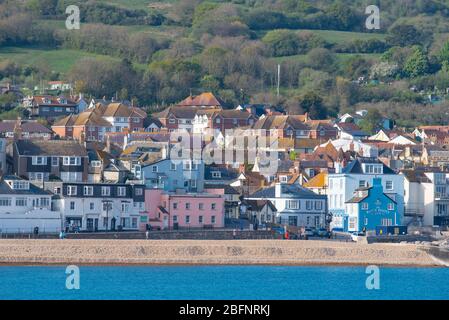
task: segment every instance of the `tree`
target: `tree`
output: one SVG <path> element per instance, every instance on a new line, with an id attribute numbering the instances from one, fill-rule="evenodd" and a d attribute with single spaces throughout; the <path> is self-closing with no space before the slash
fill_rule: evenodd
<path id="1" fill-rule="evenodd" d="M 424 35 L 423 33 L 415 28 L 415 26 L 406 24 L 400 24 L 398 25 L 394 25 L 389 31 L 389 35 L 387 38 L 387 42 L 392 46 L 399 46 L 403 47 L 408 46 L 420 44 L 423 39 Z"/>
<path id="2" fill-rule="evenodd" d="M 325 119 L 327 116 L 327 110 L 325 106 L 323 104 L 323 100 L 318 94 L 313 91 L 309 91 L 301 97 L 300 102 L 300 106 L 304 111 L 309 113 L 309 116 L 313 119 Z"/>
<path id="3" fill-rule="evenodd" d="M 300 49 L 300 43 L 298 35 L 295 32 L 287 30 L 275 30 L 269 32 L 264 36 L 262 40 L 267 46 L 271 52 L 273 56 L 286 56 L 298 54 Z"/>
<path id="4" fill-rule="evenodd" d="M 374 134 L 380 123 L 382 119 L 382 116 L 379 110 L 375 109 L 369 109 L 367 114 L 361 122 L 360 120 L 360 125 L 361 129 L 368 133 Z"/>
<path id="5" fill-rule="evenodd" d="M 411 54 L 407 59 L 404 66 L 404 71 L 408 76 L 413 78 L 416 77 L 423 75 L 427 72 L 428 68 L 428 60 L 426 55 L 420 47 L 416 46 Z"/>

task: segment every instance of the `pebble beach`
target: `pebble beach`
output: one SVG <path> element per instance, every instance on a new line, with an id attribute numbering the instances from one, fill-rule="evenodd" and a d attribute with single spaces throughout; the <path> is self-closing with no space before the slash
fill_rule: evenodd
<path id="1" fill-rule="evenodd" d="M 419 245 L 413 244 L 367 244 L 347 242 L 322 241 L 250 240 L 92 240 L 66 239 L 62 240 L 18 239 L 1 239 L 0 244 L 0 265 L 49 265 L 58 264 L 103 265 L 243 265 L 375 265 L 408 266 L 436 266 L 440 264 L 427 253 L 419 249 Z"/>

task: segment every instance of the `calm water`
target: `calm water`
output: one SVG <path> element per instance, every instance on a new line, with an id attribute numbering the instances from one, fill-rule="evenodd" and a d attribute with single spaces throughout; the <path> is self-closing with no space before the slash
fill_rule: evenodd
<path id="1" fill-rule="evenodd" d="M 0 299 L 449 299 L 449 269 L 443 268 L 380 268 L 380 290 L 367 290 L 365 286 L 367 275 L 364 267 L 307 267 L 285 266 L 187 266 L 178 267 L 170 266 L 153 267 L 80 266 L 80 290 L 67 290 L 65 286 L 66 278 L 65 267 L 12 267 L 2 266 L 0 270 Z"/>

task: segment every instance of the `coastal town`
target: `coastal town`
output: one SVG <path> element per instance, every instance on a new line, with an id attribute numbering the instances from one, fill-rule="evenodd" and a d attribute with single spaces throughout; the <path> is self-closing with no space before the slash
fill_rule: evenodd
<path id="1" fill-rule="evenodd" d="M 365 109 L 322 120 L 313 119 L 307 114 L 290 114 L 280 106 L 260 104 L 244 104 L 225 109 L 219 97 L 211 91 L 193 95 L 156 113 L 151 113 L 130 101 L 72 95 L 37 95 L 20 97 L 20 101 L 28 111 L 29 118 L 0 121 L 0 165 L 2 176 L 0 191 L 0 233 L 3 238 L 26 237 L 100 237 L 112 233 L 119 238 L 176 238 L 219 239 L 223 237 L 245 239 L 336 239 L 339 235 L 353 240 L 368 235 L 378 237 L 437 234 L 446 230 L 449 218 L 449 126 L 420 126 L 409 132 L 396 126 L 395 119 L 380 117 L 375 125 L 375 134 L 364 132 L 358 124 L 369 116 Z M 202 138 L 192 152 L 199 151 L 199 156 L 178 157 L 181 138 L 187 136 L 189 141 L 198 136 Z M 216 154 L 231 151 L 231 157 L 205 157 L 205 151 L 214 149 Z M 239 136 L 245 135 L 247 141 L 235 148 Z M 259 141 L 258 150 L 252 150 L 249 141 Z M 239 150 L 242 159 L 236 159 Z"/>

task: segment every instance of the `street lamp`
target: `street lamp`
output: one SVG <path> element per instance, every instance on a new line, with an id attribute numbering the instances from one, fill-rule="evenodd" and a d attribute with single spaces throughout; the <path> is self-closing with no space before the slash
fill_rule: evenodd
<path id="1" fill-rule="evenodd" d="M 108 215 L 110 207 L 110 206 L 112 202 L 111 200 L 102 200 L 103 205 L 103 209 L 105 208 L 104 204 L 106 204 L 106 231 L 108 231 L 109 225 L 109 219 Z"/>

